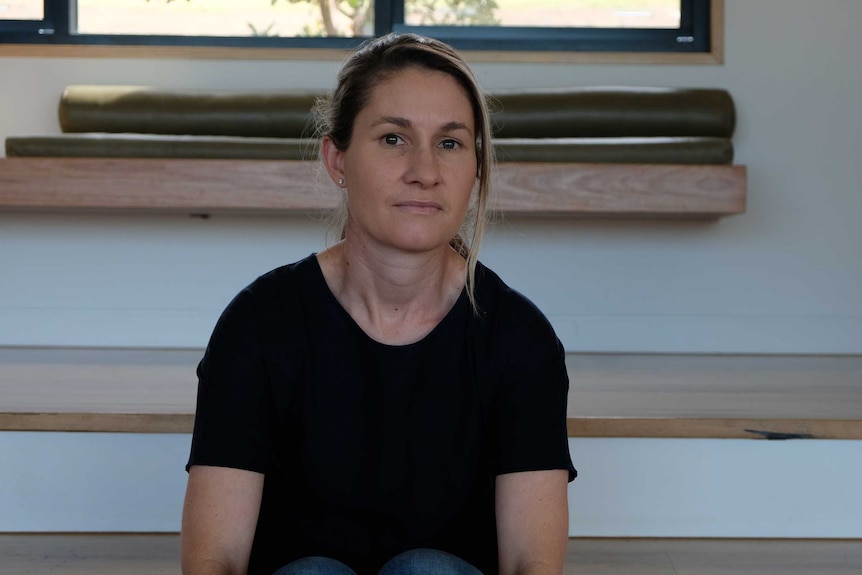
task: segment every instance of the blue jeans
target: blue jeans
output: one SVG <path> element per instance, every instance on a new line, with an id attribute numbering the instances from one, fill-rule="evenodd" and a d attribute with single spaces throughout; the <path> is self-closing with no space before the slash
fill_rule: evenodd
<path id="1" fill-rule="evenodd" d="M 414 549 L 402 553 L 394 557 L 381 568 L 378 575 L 482 575 L 478 569 L 469 563 L 458 557 L 445 552 L 431 549 Z M 350 567 L 336 560 L 324 557 L 306 557 L 292 562 L 280 568 L 272 575 L 357 575 Z"/>

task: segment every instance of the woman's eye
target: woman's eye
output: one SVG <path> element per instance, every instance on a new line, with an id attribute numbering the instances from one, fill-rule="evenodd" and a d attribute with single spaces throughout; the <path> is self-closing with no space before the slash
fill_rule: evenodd
<path id="1" fill-rule="evenodd" d="M 398 136 L 393 134 L 389 134 L 382 137 L 385 144 L 393 146 L 398 145 L 402 139 Z"/>
<path id="2" fill-rule="evenodd" d="M 460 143 L 456 140 L 450 139 L 441 141 L 440 145 L 443 149 L 452 150 L 459 148 Z"/>

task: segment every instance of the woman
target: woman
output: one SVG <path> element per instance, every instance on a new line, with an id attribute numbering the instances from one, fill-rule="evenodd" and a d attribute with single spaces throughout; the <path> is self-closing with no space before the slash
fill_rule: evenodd
<path id="1" fill-rule="evenodd" d="M 391 35 L 364 44 L 344 65 L 332 98 L 320 106 L 322 124 L 321 157 L 329 175 L 346 196 L 342 240 L 326 250 L 262 276 L 237 295 L 220 318 L 198 370 L 199 391 L 182 533 L 183 572 L 187 575 L 233 573 L 293 575 L 315 573 L 560 574 L 567 536 L 567 482 L 574 477 L 565 430 L 567 379 L 562 348 L 547 320 L 533 305 L 476 260 L 487 211 L 492 154 L 488 113 L 481 91 L 463 60 L 446 44 L 413 35 Z"/>

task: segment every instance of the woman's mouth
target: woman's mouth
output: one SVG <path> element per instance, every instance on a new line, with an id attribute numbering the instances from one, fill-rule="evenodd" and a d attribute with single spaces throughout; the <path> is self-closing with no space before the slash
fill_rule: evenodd
<path id="1" fill-rule="evenodd" d="M 442 211 L 442 207 L 436 202 L 424 200 L 406 200 L 397 203 L 396 207 L 413 213 L 426 214 L 434 213 Z"/>

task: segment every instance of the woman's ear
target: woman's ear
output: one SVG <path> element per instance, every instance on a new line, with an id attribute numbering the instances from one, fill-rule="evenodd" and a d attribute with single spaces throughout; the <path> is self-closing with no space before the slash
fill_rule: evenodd
<path id="1" fill-rule="evenodd" d="M 344 187 L 345 178 L 344 171 L 344 152 L 338 149 L 333 141 L 329 136 L 324 136 L 321 142 L 321 154 L 325 167 L 333 182 L 340 187 Z"/>

